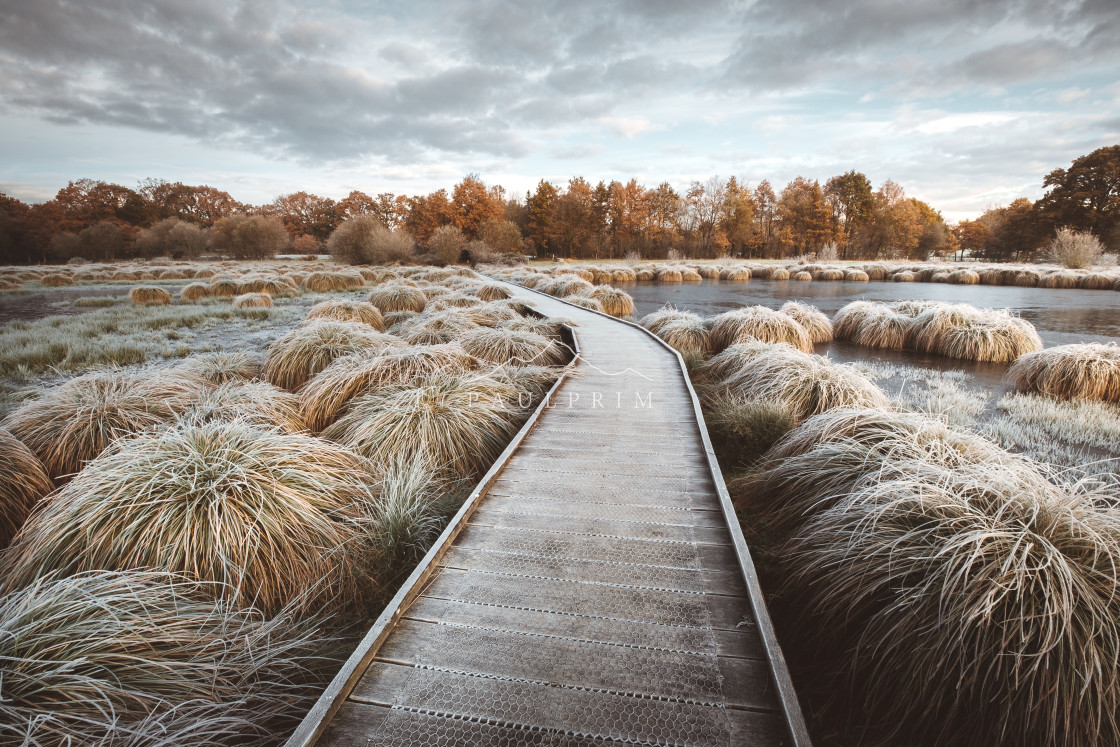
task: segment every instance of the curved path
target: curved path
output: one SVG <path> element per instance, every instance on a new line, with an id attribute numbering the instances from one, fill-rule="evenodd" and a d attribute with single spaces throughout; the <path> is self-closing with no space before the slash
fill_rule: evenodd
<path id="1" fill-rule="evenodd" d="M 488 475 L 288 743 L 296 745 L 584 745 L 613 743 L 720 745 L 809 745 L 803 720 L 692 391 L 679 356 L 644 329 L 511 285 L 517 295 L 546 315 L 572 320 L 581 357 Z"/>

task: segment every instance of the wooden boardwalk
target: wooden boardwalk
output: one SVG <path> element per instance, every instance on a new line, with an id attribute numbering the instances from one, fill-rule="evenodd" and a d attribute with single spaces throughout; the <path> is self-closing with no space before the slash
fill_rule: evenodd
<path id="1" fill-rule="evenodd" d="M 708 442 L 696 401 L 678 356 L 645 330 L 511 285 L 541 313 L 573 320 L 581 357 L 483 482 L 377 623 L 287 745 L 585 745 L 614 743 L 720 745 L 809 745 L 804 723 L 755 580 L 754 571 Z"/>

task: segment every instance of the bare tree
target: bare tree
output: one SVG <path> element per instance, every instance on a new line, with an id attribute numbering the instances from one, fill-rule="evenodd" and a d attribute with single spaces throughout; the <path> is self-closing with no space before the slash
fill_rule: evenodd
<path id="1" fill-rule="evenodd" d="M 328 248 L 331 254 L 336 260 L 350 264 L 385 264 L 396 261 L 407 261 L 414 258 L 416 246 L 413 236 L 402 230 L 393 231 L 387 228 L 373 215 L 362 215 L 344 222 L 332 233 L 328 242 Z"/>

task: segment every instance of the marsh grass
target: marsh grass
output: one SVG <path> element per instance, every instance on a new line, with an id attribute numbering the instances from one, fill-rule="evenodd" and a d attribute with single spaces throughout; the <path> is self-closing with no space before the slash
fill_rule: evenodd
<path id="1" fill-rule="evenodd" d="M 456 374 L 439 373 L 401 385 L 389 386 L 353 399 L 343 416 L 322 432 L 323 438 L 338 442 L 383 465 L 402 460 L 425 458 L 444 476 L 454 479 L 475 479 L 487 469 L 519 427 L 525 411 L 520 406 L 516 386 L 480 373 Z"/>
<path id="2" fill-rule="evenodd" d="M 290 331 L 271 345 L 261 374 L 271 383 L 294 393 L 337 358 L 364 351 L 378 351 L 404 345 L 398 338 L 379 332 L 361 323 L 317 319 L 306 323 Z"/>
<path id="3" fill-rule="evenodd" d="M 603 311 L 612 316 L 620 318 L 631 318 L 634 313 L 634 303 L 632 297 L 623 291 L 614 288 L 607 285 L 596 287 L 587 297 L 598 301 Z"/>
<path id="4" fill-rule="evenodd" d="M 246 351 L 230 352 L 219 352 L 194 354 L 174 369 L 178 372 L 188 376 L 200 378 L 215 386 L 229 382 L 243 382 L 259 377 L 262 367 L 262 361 L 254 354 Z"/>
<path id="5" fill-rule="evenodd" d="M 302 416 L 299 397 L 264 381 L 241 381 L 233 380 L 203 391 L 180 416 L 179 420 L 195 423 L 218 422 L 236 420 L 259 426 L 278 428 L 289 433 L 300 433 L 307 429 Z"/>
<path id="6" fill-rule="evenodd" d="M 68 744 L 172 745 L 176 744 L 271 745 L 292 729 L 312 703 L 338 663 L 324 654 L 330 642 L 319 629 L 322 617 L 299 622 L 288 612 L 267 619 L 259 611 L 238 609 L 227 603 L 213 601 L 215 591 L 167 573 L 146 571 L 129 573 L 95 572 L 59 579 L 40 579 L 0 597 L 0 676 L 5 692 L 0 704 L 0 742 L 38 747 Z"/>
<path id="7" fill-rule="evenodd" d="M 260 292 L 250 292 L 236 296 L 233 300 L 233 307 L 237 309 L 266 309 L 272 307 L 272 298 L 268 293 Z"/>
<path id="8" fill-rule="evenodd" d="M 795 320 L 805 328 L 814 344 L 828 342 L 833 339 L 833 324 L 825 314 L 815 307 L 795 301 L 787 301 L 780 309 L 781 313 L 785 314 Z"/>
<path id="9" fill-rule="evenodd" d="M 187 574 L 192 580 L 214 582 L 241 607 L 258 607 L 273 614 L 289 604 L 310 605 L 338 595 L 348 604 L 357 602 L 363 593 L 354 576 L 360 533 L 361 504 L 375 498 L 367 463 L 355 454 L 327 441 L 235 421 L 182 423 L 119 441 L 54 494 L 27 522 L 0 563 L 7 588 L 21 587 L 50 572 L 69 575 L 89 570 L 125 570 L 156 567 Z"/>
<path id="10" fill-rule="evenodd" d="M 129 297 L 131 302 L 138 305 L 157 304 L 161 304 L 170 305 L 174 299 L 168 290 L 154 286 L 138 286 L 133 288 L 129 292 Z"/>
<path id="11" fill-rule="evenodd" d="M 5 429 L 0 428 L 0 549 L 6 548 L 26 519 L 33 507 L 46 495 L 54 489 L 54 485 L 38 458 L 20 441 Z"/>
<path id="12" fill-rule="evenodd" d="M 458 337 L 458 341 L 466 352 L 476 358 L 494 364 L 553 366 L 562 364 L 567 356 L 565 349 L 548 338 L 533 332 L 499 328 L 478 328 L 464 333 Z"/>
<path id="13" fill-rule="evenodd" d="M 710 319 L 710 342 L 712 351 L 719 353 L 731 345 L 752 339 L 774 343 L 784 342 L 803 352 L 813 352 L 813 343 L 810 334 L 796 319 L 784 313 L 761 306 L 750 306 L 722 313 Z"/>
<path id="14" fill-rule="evenodd" d="M 424 292 L 418 288 L 399 282 L 388 282 L 377 285 L 368 295 L 367 301 L 379 309 L 382 314 L 403 311 L 423 312 L 427 304 L 428 300 Z"/>
<path id="15" fill-rule="evenodd" d="M 56 480 L 76 473 L 118 439 L 170 421 L 189 406 L 203 386 L 199 380 L 172 373 L 154 375 L 110 370 L 76 377 L 46 392 L 40 399 L 26 403 L 8 415 L 1 424 L 33 451 L 51 477 Z"/>
<path id="16" fill-rule="evenodd" d="M 366 351 L 338 358 L 310 380 L 300 393 L 301 407 L 306 424 L 314 432 L 321 431 L 336 420 L 353 398 L 388 387 L 407 384 L 413 380 L 441 373 L 457 373 L 476 369 L 480 363 L 457 344 L 397 348 L 393 347 L 378 351 Z"/>
<path id="17" fill-rule="evenodd" d="M 1019 391 L 1044 394 L 1065 399 L 1085 399 L 1116 403 L 1120 402 L 1120 348 L 1114 344 L 1087 343 L 1060 346 L 1023 355 L 1007 372 L 1007 378 Z"/>
<path id="18" fill-rule="evenodd" d="M 307 319 L 330 319 L 338 321 L 351 321 L 364 323 L 380 332 L 386 332 L 386 325 L 381 313 L 377 307 L 367 302 L 343 300 L 327 300 L 316 303 L 312 306 L 307 315 Z"/>

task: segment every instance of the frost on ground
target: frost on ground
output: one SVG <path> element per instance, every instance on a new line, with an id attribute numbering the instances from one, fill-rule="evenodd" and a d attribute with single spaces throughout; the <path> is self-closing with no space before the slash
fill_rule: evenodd
<path id="1" fill-rule="evenodd" d="M 886 388 L 891 395 L 892 403 L 899 410 L 920 413 L 936 417 L 950 425 L 958 427 L 973 428 L 984 411 L 990 398 L 990 394 L 968 385 L 971 377 L 961 370 L 940 371 L 917 367 L 878 362 L 863 362 L 855 364 L 858 369 Z"/>

